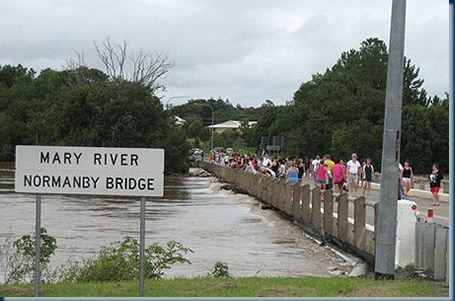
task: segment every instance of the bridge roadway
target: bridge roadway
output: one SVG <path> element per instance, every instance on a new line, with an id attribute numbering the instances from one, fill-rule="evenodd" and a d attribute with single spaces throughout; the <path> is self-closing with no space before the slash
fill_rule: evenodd
<path id="1" fill-rule="evenodd" d="M 406 199 L 417 203 L 419 214 L 427 217 L 427 212 L 428 208 L 432 207 L 434 210 L 434 222 L 443 225 L 447 227 L 451 224 L 450 217 L 450 210 L 448 202 L 441 201 L 439 206 L 435 207 L 431 206 L 432 201 L 431 196 L 430 198 L 420 197 L 415 197 L 411 196 Z M 369 194 L 364 196 L 367 200 L 374 203 L 378 203 L 380 199 L 380 190 L 376 189 L 371 189 Z M 374 224 L 374 209 L 367 206 L 366 215 L 366 223 L 372 225 Z M 354 203 L 349 201 L 349 217 L 353 218 L 354 212 Z M 313 188 L 315 185 L 314 180 L 310 179 L 304 179 L 303 184 L 310 184 Z M 357 190 L 357 197 L 362 196 L 362 189 Z M 337 212 L 337 206 L 335 203 L 334 208 L 334 212 Z M 204 158 L 204 161 L 209 162 L 208 158 Z"/>
<path id="2" fill-rule="evenodd" d="M 413 201 L 417 203 L 418 208 L 417 210 L 424 216 L 426 216 L 428 208 L 432 207 L 434 210 L 434 222 L 441 224 L 448 227 L 450 225 L 450 221 L 449 216 L 450 216 L 449 203 L 441 201 L 440 206 L 434 207 L 431 206 L 432 200 L 431 198 L 415 197 L 408 197 L 407 200 Z M 367 200 L 375 203 L 379 202 L 380 198 L 380 191 L 371 189 L 369 194 L 364 196 Z M 367 209 L 367 216 L 366 223 L 373 225 L 374 221 L 374 212 L 373 208 Z M 354 207 L 353 202 L 350 202 L 349 207 L 349 217 L 353 218 Z M 309 184 L 314 188 L 314 180 L 309 179 L 305 179 L 303 184 Z M 362 189 L 357 190 L 357 197 L 362 196 Z M 334 213 L 337 209 L 336 203 L 334 207 Z"/>

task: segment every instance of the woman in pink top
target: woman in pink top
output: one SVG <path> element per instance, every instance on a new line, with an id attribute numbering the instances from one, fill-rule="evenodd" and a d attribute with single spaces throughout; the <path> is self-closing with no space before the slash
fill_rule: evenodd
<path id="1" fill-rule="evenodd" d="M 328 182 L 328 176 L 327 167 L 324 165 L 322 159 L 316 172 L 316 177 L 315 179 L 316 185 L 320 187 L 321 189 L 321 197 L 323 198 L 324 196 L 326 185 Z"/>
<path id="2" fill-rule="evenodd" d="M 345 180 L 345 170 L 344 163 L 343 159 L 340 159 L 339 163 L 336 164 L 332 167 L 331 172 L 334 184 L 335 184 L 335 192 L 342 194 L 344 193 L 343 187 Z"/>

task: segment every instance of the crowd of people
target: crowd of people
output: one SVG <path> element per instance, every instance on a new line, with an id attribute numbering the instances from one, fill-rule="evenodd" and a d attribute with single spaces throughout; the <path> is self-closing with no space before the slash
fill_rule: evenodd
<path id="1" fill-rule="evenodd" d="M 323 198 L 325 190 L 333 188 L 335 193 L 342 194 L 348 192 L 350 196 L 355 198 L 361 192 L 362 195 L 369 195 L 375 171 L 370 158 L 365 158 L 364 162 L 360 162 L 356 153 L 352 154 L 350 160 L 346 160 L 343 158 L 334 161 L 330 154 L 303 159 L 287 157 L 283 158 L 278 155 L 263 154 L 262 156 L 254 156 L 247 154 L 230 154 L 219 152 L 211 152 L 209 160 L 212 162 L 227 167 L 241 169 L 255 174 L 258 173 L 268 177 L 283 179 L 287 182 L 296 183 L 308 180 L 314 181 L 315 185 L 321 188 Z M 414 174 L 410 162 L 406 161 L 403 166 L 399 163 L 399 174 L 400 182 L 398 195 L 400 199 L 408 196 L 414 180 Z M 430 184 L 430 189 L 433 195 L 433 206 L 439 206 L 439 198 L 438 194 L 442 184 L 443 175 L 439 171 L 438 165 L 434 163 L 432 172 L 429 176 Z"/>

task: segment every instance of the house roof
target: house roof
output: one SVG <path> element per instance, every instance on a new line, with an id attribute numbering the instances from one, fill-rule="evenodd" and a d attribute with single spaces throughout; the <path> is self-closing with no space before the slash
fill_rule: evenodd
<path id="1" fill-rule="evenodd" d="M 179 125 L 183 125 L 186 121 L 185 119 L 181 118 L 178 116 L 174 116 L 175 120 L 175 124 Z"/>
<path id="2" fill-rule="evenodd" d="M 241 122 L 236 120 L 230 120 L 217 124 L 213 125 L 213 128 L 216 129 L 237 129 L 241 127 Z M 249 121 L 248 124 L 249 127 L 256 124 L 258 123 L 255 121 Z M 212 128 L 211 124 L 208 128 Z"/>

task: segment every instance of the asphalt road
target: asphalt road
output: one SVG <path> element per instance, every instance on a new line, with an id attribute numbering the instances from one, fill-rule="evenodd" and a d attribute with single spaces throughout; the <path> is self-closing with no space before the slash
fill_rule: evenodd
<path id="1" fill-rule="evenodd" d="M 432 198 L 424 198 L 408 197 L 407 200 L 413 201 L 417 203 L 419 213 L 426 217 L 427 211 L 430 207 L 434 208 L 434 222 L 441 224 L 448 227 L 451 224 L 450 219 L 450 211 L 448 202 L 441 202 L 439 207 L 434 207 L 431 206 Z M 364 197 L 371 202 L 379 202 L 380 196 L 380 190 L 370 190 L 369 194 Z M 367 223 L 373 224 L 374 220 L 374 214 L 373 210 L 367 210 Z M 350 202 L 349 214 L 351 218 L 353 215 L 353 204 L 354 203 Z M 305 180 L 305 184 L 308 183 L 312 186 L 314 186 L 314 181 L 310 180 Z M 357 197 L 362 196 L 362 190 L 357 190 Z"/>

